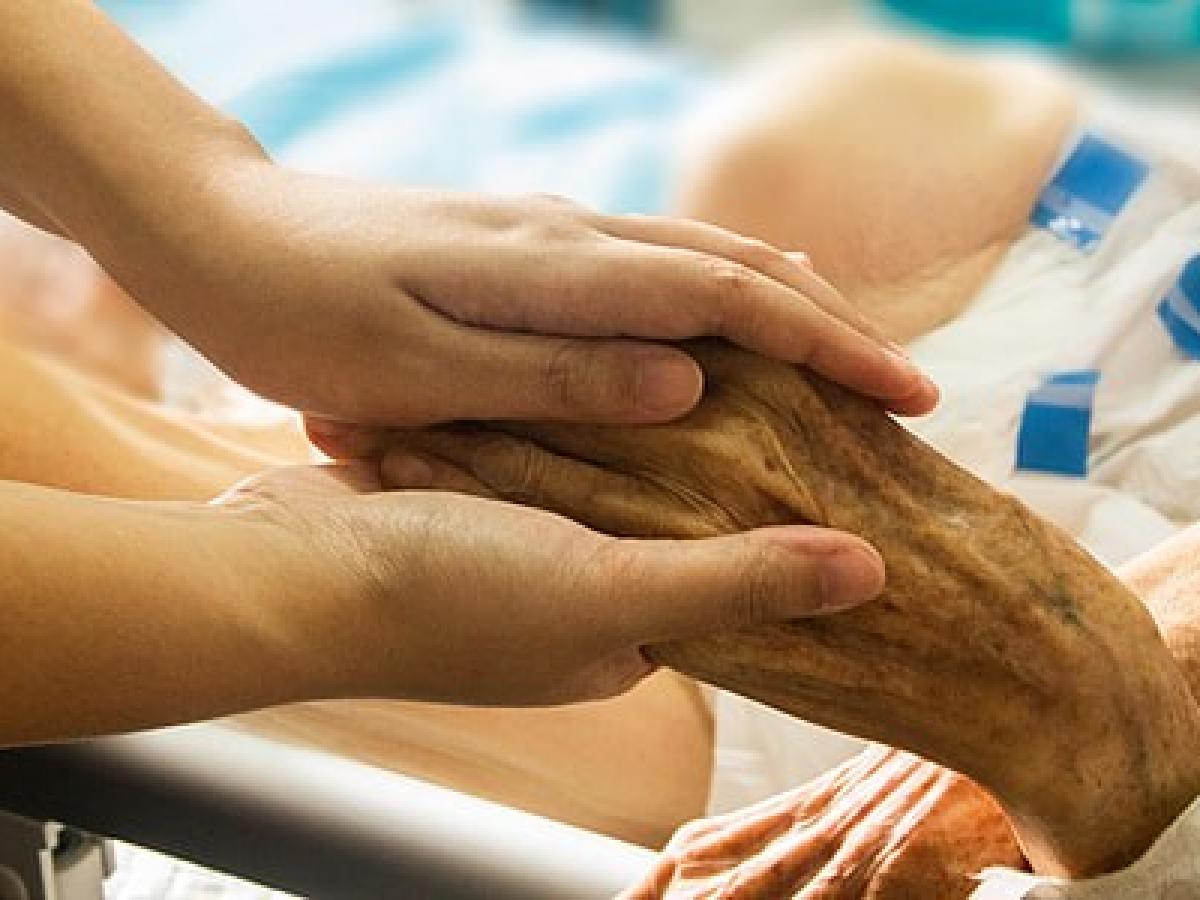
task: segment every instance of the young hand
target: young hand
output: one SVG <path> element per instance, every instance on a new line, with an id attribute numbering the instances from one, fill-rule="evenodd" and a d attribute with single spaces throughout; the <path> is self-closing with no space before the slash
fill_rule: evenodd
<path id="1" fill-rule="evenodd" d="M 283 468 L 248 480 L 218 501 L 273 535 L 258 563 L 282 574 L 287 588 L 281 611 L 305 679 L 325 697 L 379 696 L 480 705 L 549 705 L 608 697 L 625 691 L 653 669 L 638 649 L 651 642 L 836 611 L 872 598 L 882 588 L 882 565 L 864 542 L 804 527 L 775 528 L 703 541 L 642 541 L 607 538 L 557 515 L 483 498 L 422 491 L 375 493 L 381 485 L 369 466 Z"/>
<path id="2" fill-rule="evenodd" d="M 285 170 L 265 161 L 230 166 L 220 174 L 215 210 L 151 256 L 113 267 L 136 297 L 238 380 L 260 393 L 323 418 L 368 425 L 416 425 L 459 419 L 520 419 L 639 423 L 665 421 L 686 413 L 699 399 L 703 374 L 688 354 L 653 342 L 717 335 L 764 354 L 810 367 L 903 413 L 926 413 L 936 401 L 936 390 L 876 329 L 800 259 L 703 223 L 646 217 L 603 216 L 562 200 L 543 197 L 497 198 L 363 185 Z"/>

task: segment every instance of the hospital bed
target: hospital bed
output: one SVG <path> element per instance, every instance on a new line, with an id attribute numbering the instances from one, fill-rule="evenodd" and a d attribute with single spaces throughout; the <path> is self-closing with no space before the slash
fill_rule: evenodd
<path id="1" fill-rule="evenodd" d="M 110 863 L 102 837 L 119 838 L 304 897 L 361 900 L 377 898 L 445 898 L 449 900 L 590 900 L 610 897 L 646 869 L 654 855 L 644 849 L 327 754 L 274 742 L 217 722 L 59 746 L 0 751 L 0 899 L 5 900 L 100 900 L 101 880 Z"/>
<path id="2" fill-rule="evenodd" d="M 292 165 L 381 181 L 495 191 L 552 191 L 613 212 L 661 212 L 675 122 L 704 94 L 707 80 L 685 60 L 634 48 L 568 44 L 542 35 L 509 35 L 438 18 L 413 24 L 392 0 L 357 0 L 352 9 L 320 0 L 181 0 L 168 4 L 105 0 L 106 7 L 197 90 L 250 125 L 278 158 Z M 608 898 L 652 861 L 648 851 L 330 755 L 262 739 L 222 724 L 208 724 L 52 747 L 0 752 L 0 900 L 96 900 L 108 861 L 102 838 L 118 838 L 302 896 L 321 898 Z M 1186 72 L 1154 73 L 1167 84 L 1200 84 L 1200 71 L 1193 63 Z"/>

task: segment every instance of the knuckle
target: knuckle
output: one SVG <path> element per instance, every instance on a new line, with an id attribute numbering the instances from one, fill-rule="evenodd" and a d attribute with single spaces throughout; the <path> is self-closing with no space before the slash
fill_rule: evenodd
<path id="1" fill-rule="evenodd" d="M 709 293 L 714 305 L 712 311 L 714 329 L 725 332 L 733 329 L 735 325 L 741 330 L 752 329 L 759 316 L 758 279 L 754 272 L 739 262 L 719 257 L 710 257 L 704 263 L 704 275 L 709 286 Z"/>
<path id="2" fill-rule="evenodd" d="M 787 587 L 775 555 L 766 546 L 756 549 L 742 566 L 734 591 L 733 603 L 729 610 L 729 616 L 739 621 L 729 621 L 728 626 L 735 628 L 750 622 L 755 623 L 769 621 L 773 613 L 778 607 Z"/>
<path id="3" fill-rule="evenodd" d="M 721 297 L 743 298 L 751 289 L 754 282 L 753 273 L 744 265 L 737 261 L 721 257 L 708 257 L 705 261 L 705 275 Z"/>
<path id="4" fill-rule="evenodd" d="M 557 407 L 568 413 L 577 410 L 583 406 L 588 387 L 589 375 L 586 371 L 582 355 L 577 346 L 569 343 L 562 343 L 547 357 L 543 379 L 546 390 Z"/>
<path id="5" fill-rule="evenodd" d="M 537 497 L 546 480 L 546 460 L 540 451 L 532 445 L 505 441 L 503 447 L 499 448 L 509 456 L 508 465 L 504 467 L 506 476 L 502 480 L 502 484 L 491 486 L 497 490 L 515 498 L 528 501 Z"/>
<path id="6" fill-rule="evenodd" d="M 699 819 L 688 822 L 678 829 L 671 843 L 685 845 L 698 842 L 716 833 L 720 825 L 719 820 L 709 819 Z M 681 855 L 687 852 L 681 850 Z"/>
<path id="7" fill-rule="evenodd" d="M 527 213 L 526 220 L 532 233 L 528 236 L 547 243 L 556 243 L 580 238 L 590 232 L 587 210 L 571 199 L 553 194 L 531 194 L 523 199 L 522 204 Z"/>
<path id="8" fill-rule="evenodd" d="M 746 266 L 761 272 L 768 272 L 779 268 L 786 260 L 781 251 L 764 241 L 757 239 L 743 239 L 739 255 L 741 260 Z"/>
<path id="9" fill-rule="evenodd" d="M 505 499 L 537 503 L 545 489 L 547 460 L 541 451 L 533 445 L 504 435 L 495 435 L 486 440 L 469 453 L 468 467 L 472 476 L 487 488 Z"/>
<path id="10" fill-rule="evenodd" d="M 601 411 L 616 412 L 635 407 L 637 399 L 636 375 L 632 366 L 612 365 L 612 357 L 601 349 L 565 341 L 548 356 L 544 374 L 545 384 L 551 403 L 567 416 L 587 416 Z"/>

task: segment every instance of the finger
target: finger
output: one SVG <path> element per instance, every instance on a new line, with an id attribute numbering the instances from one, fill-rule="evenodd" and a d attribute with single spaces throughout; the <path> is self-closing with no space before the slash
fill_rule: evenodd
<path id="1" fill-rule="evenodd" d="M 872 778 L 880 769 L 887 765 L 893 750 L 881 745 L 872 745 L 838 767 L 829 770 L 808 783 L 805 787 L 807 793 L 804 811 L 810 816 L 828 809 L 836 804 L 865 780 Z"/>
<path id="2" fill-rule="evenodd" d="M 380 464 L 380 474 L 385 488 L 391 490 L 409 489 L 447 491 L 494 499 L 497 495 L 481 482 L 459 467 L 433 455 L 416 453 L 405 449 L 394 449 L 384 452 Z"/>
<path id="3" fill-rule="evenodd" d="M 887 848 L 886 833 L 878 820 L 873 822 L 874 831 L 864 832 L 864 823 L 875 810 L 875 798 L 868 788 L 868 783 L 859 784 L 858 796 L 847 802 L 845 809 L 835 809 L 808 822 L 806 828 L 789 834 L 765 850 L 749 865 L 745 880 L 747 887 L 757 889 L 761 896 L 796 896 L 805 900 L 846 900 L 863 896 L 874 872 L 877 859 Z"/>
<path id="4" fill-rule="evenodd" d="M 699 522 L 682 508 L 674 509 L 663 494 L 647 482 L 548 451 L 532 443 L 496 431 L 459 428 L 395 433 L 393 450 L 415 451 L 436 456 L 461 469 L 501 499 L 542 507 L 583 523 L 596 530 L 616 536 L 678 536 L 696 532 Z"/>
<path id="5" fill-rule="evenodd" d="M 827 865 L 799 896 L 804 900 L 837 900 L 842 897 L 866 895 L 886 867 L 895 860 L 917 826 L 932 810 L 944 794 L 950 774 L 928 763 L 913 765 L 901 779 L 882 788 L 871 788 L 864 802 L 859 803 L 854 822 Z"/>
<path id="6" fill-rule="evenodd" d="M 615 900 L 661 900 L 668 896 L 668 891 L 676 874 L 675 860 L 668 854 L 662 854 L 658 859 L 652 869 L 637 882 L 616 895 Z"/>
<path id="7" fill-rule="evenodd" d="M 677 850 L 682 867 L 695 874 L 698 865 L 704 863 L 728 868 L 761 852 L 766 846 L 786 833 L 795 825 L 795 819 L 790 810 L 777 810 L 744 819 L 715 832 L 696 839 L 688 845 Z"/>
<path id="8" fill-rule="evenodd" d="M 787 812 L 788 827 L 777 830 L 758 846 L 753 846 L 754 834 L 748 834 L 742 857 L 746 862 L 739 886 L 752 897 L 755 891 L 767 891 L 763 896 L 789 896 L 802 885 L 820 877 L 819 873 L 846 848 L 846 831 L 856 822 L 868 814 L 875 799 L 874 776 L 890 757 L 887 748 L 869 748 L 855 758 L 803 787 L 756 805 L 764 822 Z M 690 853 L 719 855 L 718 847 L 696 846 Z M 834 894 L 829 897 L 859 897 L 859 892 L 846 883 L 846 894 Z M 842 813 L 848 807 L 855 817 L 849 822 Z M 732 826 L 728 831 L 732 836 L 738 829 Z M 830 865 L 830 871 L 842 871 Z"/>
<path id="9" fill-rule="evenodd" d="M 821 828 L 842 838 L 855 828 L 918 772 L 922 764 L 920 760 L 907 754 L 892 756 L 887 748 L 877 747 L 865 752 L 854 775 L 843 780 L 830 798 L 821 820 Z"/>
<path id="10" fill-rule="evenodd" d="M 763 241 L 749 238 L 717 226 L 697 220 L 651 216 L 616 216 L 602 219 L 601 228 L 614 236 L 642 242 L 698 251 L 712 256 L 731 260 L 785 284 L 880 345 L 889 341 L 878 326 L 815 272 L 807 255 L 803 253 L 787 253 Z"/>
<path id="11" fill-rule="evenodd" d="M 444 359 L 458 361 L 441 373 L 440 393 L 446 402 L 436 420 L 467 419 L 501 419 L 640 424 L 666 422 L 687 413 L 700 400 L 704 376 L 695 361 L 682 350 L 636 341 L 571 339 L 495 332 L 455 325 L 440 350 Z"/>
<path id="12" fill-rule="evenodd" d="M 636 244 L 621 247 L 618 241 L 607 264 L 606 295 L 594 298 L 594 315 L 603 315 L 613 328 L 631 336 L 683 338 L 713 334 L 773 358 L 804 365 L 841 384 L 887 403 L 898 411 L 929 406 L 936 400 L 936 389 L 900 349 L 867 336 L 794 289 L 736 261 L 691 250 Z"/>
<path id="13" fill-rule="evenodd" d="M 856 537 L 818 528 L 794 526 L 695 541 L 638 540 L 611 542 L 602 563 L 590 566 L 593 576 L 605 580 L 600 588 L 616 598 L 611 623 L 622 641 L 642 644 L 840 610 L 873 599 L 883 587 L 883 562 L 875 550 Z M 531 444 L 497 434 L 443 431 L 397 435 L 405 447 L 437 455 L 465 469 L 505 499 L 528 499 L 604 532 L 609 524 L 616 533 L 669 534 L 680 526 L 645 520 L 645 511 L 661 505 L 644 501 L 650 487 L 634 479 L 551 454 Z"/>
<path id="14" fill-rule="evenodd" d="M 380 428 L 359 425 L 330 418 L 311 414 L 304 417 L 304 425 L 306 434 L 311 443 L 324 454 L 335 460 L 365 459 L 374 455 L 380 450 L 386 438 L 386 431 Z"/>
<path id="15" fill-rule="evenodd" d="M 902 346 L 888 338 L 881 327 L 815 271 L 807 254 L 799 251 L 785 252 L 762 241 L 751 239 L 703 222 L 662 217 L 625 217 L 626 225 L 618 225 L 613 233 L 623 230 L 643 241 L 699 251 L 717 258 L 729 259 L 782 283 L 882 348 L 889 359 L 898 359 L 902 367 L 914 368 Z M 932 381 L 919 372 L 919 387 L 907 396 L 874 395 L 887 401 L 892 410 L 903 415 L 919 415 L 930 412 L 938 401 L 940 393 Z M 812 367 L 833 378 L 838 378 L 818 362 L 809 361 Z"/>
<path id="16" fill-rule="evenodd" d="M 884 577 L 883 562 L 875 550 L 857 537 L 807 526 L 792 526 L 699 540 L 610 541 L 606 556 L 598 553 L 593 561 L 592 577 L 601 579 L 600 589 L 612 599 L 610 624 L 618 641 L 645 644 L 681 639 L 839 611 L 872 599 L 883 589 Z"/>
<path id="17" fill-rule="evenodd" d="M 691 822 L 679 829 L 669 843 L 668 847 L 675 846 L 678 840 L 680 846 L 688 846 L 722 833 L 735 831 L 752 822 L 784 816 L 794 819 L 805 806 L 808 785 L 804 785 L 781 794 L 770 796 L 751 805 L 722 814 Z"/>

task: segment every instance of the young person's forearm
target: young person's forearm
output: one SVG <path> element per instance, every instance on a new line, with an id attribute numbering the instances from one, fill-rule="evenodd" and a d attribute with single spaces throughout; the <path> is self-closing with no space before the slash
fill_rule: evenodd
<path id="1" fill-rule="evenodd" d="M 187 90 L 87 0 L 8 0 L 0 6 L 0 117 L 6 124 L 0 135 L 0 203 L 33 224 L 79 241 L 104 262 L 118 268 L 135 266 L 125 246 L 168 239 L 163 230 L 178 229 L 169 240 L 186 240 L 186 229 L 205 227 L 200 199 L 210 187 L 211 163 L 226 154 L 260 152 L 246 131 Z"/>
<path id="2" fill-rule="evenodd" d="M 267 451 L 256 446 L 233 431 L 223 435 L 197 421 L 135 400 L 66 368 L 22 351 L 0 336 L 0 382 L 5 385 L 8 399 L 0 429 L 0 480 L 19 481 L 94 495 L 149 500 L 210 500 L 241 479 L 269 467 L 307 462 L 305 443 L 298 430 L 290 439 L 281 434 L 278 448 Z"/>
<path id="3" fill-rule="evenodd" d="M 58 400 L 78 421 L 80 443 L 88 452 L 64 459 L 58 454 L 43 454 L 37 461 L 38 468 L 52 480 L 20 478 L 84 493 L 130 499 L 209 501 L 241 480 L 269 468 L 311 462 L 312 455 L 298 427 L 285 424 L 258 427 L 219 423 L 156 406 L 68 371 L 54 372 L 54 365 L 47 364 L 48 374 L 59 377 L 65 392 Z"/>
<path id="4" fill-rule="evenodd" d="M 293 630 L 294 613 L 286 609 L 287 588 L 272 562 L 273 536 L 263 525 L 231 512 L 193 504 L 155 504 L 101 499 L 7 482 L 0 486 L 0 625 L 0 746 L 57 740 L 207 718 L 323 694 L 301 658 Z"/>

